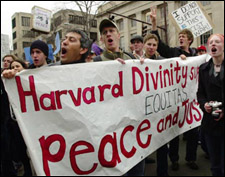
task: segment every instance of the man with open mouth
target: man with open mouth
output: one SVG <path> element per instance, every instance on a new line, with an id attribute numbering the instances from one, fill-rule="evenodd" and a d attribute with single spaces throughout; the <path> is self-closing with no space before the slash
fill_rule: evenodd
<path id="1" fill-rule="evenodd" d="M 158 49 L 157 50 L 162 57 L 166 58 L 181 57 L 183 60 L 187 57 L 195 56 L 197 55 L 195 51 L 190 48 L 190 47 L 194 40 L 194 36 L 190 30 L 186 29 L 181 30 L 178 34 L 179 46 L 177 47 L 171 47 L 161 41 L 157 28 L 157 15 L 156 8 L 152 8 L 151 10 L 150 17 L 152 24 L 152 33 L 156 35 L 159 39 Z M 198 134 L 198 128 L 194 128 L 185 133 L 185 136 L 187 140 L 186 153 L 186 157 L 185 159 L 187 162 L 188 167 L 194 170 L 196 170 L 200 167 L 196 164 L 197 156 Z M 179 168 L 179 162 L 178 164 L 179 156 L 178 152 L 179 150 L 179 136 L 175 137 L 170 143 L 169 154 L 170 159 L 172 163 L 172 170 L 177 171 Z"/>
<path id="2" fill-rule="evenodd" d="M 100 39 L 103 43 L 105 45 L 105 49 L 101 55 L 94 58 L 94 61 L 104 61 L 117 60 L 123 62 L 121 63 L 125 62 L 123 60 L 131 59 L 135 59 L 135 57 L 131 54 L 126 52 L 121 49 L 119 44 L 120 42 L 120 34 L 117 25 L 113 21 L 108 19 L 103 19 L 105 20 L 102 20 L 99 26 L 99 29 L 101 37 Z"/>

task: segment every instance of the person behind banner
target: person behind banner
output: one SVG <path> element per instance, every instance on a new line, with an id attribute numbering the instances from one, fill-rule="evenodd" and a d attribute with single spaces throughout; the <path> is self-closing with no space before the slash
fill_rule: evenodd
<path id="1" fill-rule="evenodd" d="M 200 103 L 200 107 L 203 111 L 204 115 L 201 126 L 201 130 L 206 142 L 211 164 L 211 171 L 213 176 L 224 176 L 224 35 L 220 34 L 212 34 L 209 38 L 207 43 L 211 58 L 208 62 L 201 65 L 199 71 L 199 85 L 197 94 L 198 102 Z"/>
<path id="2" fill-rule="evenodd" d="M 157 60 L 163 59 L 165 58 L 161 57 L 157 51 L 159 41 L 157 36 L 154 34 L 148 34 L 144 39 L 144 50 L 145 56 L 140 59 L 141 63 L 144 63 L 144 60 L 150 59 Z M 157 157 L 157 176 L 168 176 L 168 161 L 167 157 L 168 153 L 168 149 L 167 144 L 165 144 L 157 150 L 156 159 Z"/>
<path id="3" fill-rule="evenodd" d="M 45 66 L 49 63 L 48 54 L 49 54 L 49 50 L 48 45 L 44 42 L 40 40 L 37 40 L 32 43 L 30 48 L 30 52 L 33 62 L 34 63 L 29 66 L 29 69 L 39 68 Z"/>
<path id="4" fill-rule="evenodd" d="M 207 50 L 205 46 L 203 44 L 201 47 L 200 45 L 197 49 L 198 53 L 198 55 L 202 55 L 207 53 Z"/>
<path id="5" fill-rule="evenodd" d="M 139 35 L 136 35 L 132 37 L 130 41 L 132 46 L 134 47 L 132 48 L 134 48 L 132 52 L 136 59 L 139 59 L 145 55 L 145 53 L 143 49 L 144 46 L 143 41 L 143 37 Z"/>
<path id="6" fill-rule="evenodd" d="M 86 33 L 80 30 L 76 29 L 72 29 L 67 32 L 64 39 L 62 39 L 61 48 L 61 60 L 53 64 L 48 65 L 50 66 L 61 65 L 72 64 L 85 63 L 85 59 L 87 58 L 88 54 L 89 47 L 90 45 L 90 41 Z"/>
<path id="7" fill-rule="evenodd" d="M 187 29 L 183 29 L 183 30 L 179 32 L 178 36 L 179 40 L 179 47 L 171 47 L 163 43 L 160 38 L 157 28 L 157 15 L 156 8 L 151 8 L 150 17 L 152 24 L 152 29 L 151 33 L 156 35 L 158 37 L 159 41 L 158 49 L 157 50 L 162 57 L 166 58 L 181 57 L 181 59 L 186 59 L 186 57 L 196 56 L 195 52 L 190 48 L 190 47 L 194 40 L 194 37 L 191 31 Z M 187 136 L 186 157 L 187 165 L 192 169 L 197 170 L 198 166 L 195 162 L 197 159 L 198 132 L 198 128 L 195 128 L 185 133 L 186 138 Z M 169 155 L 170 159 L 172 162 L 172 170 L 178 170 L 179 168 L 179 162 L 178 164 L 179 156 L 179 136 L 175 137 L 170 143 Z"/>
<path id="8" fill-rule="evenodd" d="M 24 176 L 32 176 L 32 172 L 29 158 L 27 154 L 27 148 L 20 130 L 15 116 L 12 109 L 11 113 L 11 117 L 8 122 L 8 125 L 10 137 L 10 149 L 14 163 L 18 165 L 22 163 L 24 167 Z M 16 73 L 20 72 L 25 69 L 27 69 L 27 66 L 24 61 L 17 59 L 19 60 L 14 60 L 10 65 L 10 69 L 14 70 Z"/>
<path id="9" fill-rule="evenodd" d="M 131 59 L 135 59 L 135 57 L 133 55 L 122 50 L 119 45 L 120 38 L 120 34 L 117 26 L 113 21 L 108 19 L 103 19 L 105 20 L 102 20 L 99 26 L 100 36 L 101 34 L 101 40 L 104 44 L 105 45 L 105 49 L 101 55 L 95 57 L 94 60 L 95 61 L 104 61 L 117 60 L 122 63 L 124 64 L 124 60 Z"/>
<path id="10" fill-rule="evenodd" d="M 2 60 L 3 64 L 3 69 L 2 67 L 1 73 L 5 70 L 9 69 L 10 63 L 16 59 L 17 58 L 13 55 L 5 55 Z"/>
<path id="11" fill-rule="evenodd" d="M 100 22 L 99 29 L 101 36 L 101 40 L 104 44 L 105 45 L 105 49 L 101 55 L 94 58 L 94 61 L 105 61 L 116 60 L 123 64 L 125 64 L 125 60 L 131 59 L 135 59 L 135 58 L 132 54 L 125 52 L 121 49 L 120 48 L 119 44 L 120 38 L 120 34 L 117 26 L 113 21 L 108 19 L 105 19 Z M 145 164 L 145 160 L 143 160 L 140 162 L 125 174 L 125 176 L 144 176 Z"/>
<path id="12" fill-rule="evenodd" d="M 37 68 L 44 67 L 48 66 L 47 61 L 49 60 L 48 57 L 49 50 L 48 45 L 44 42 L 40 40 L 37 40 L 32 43 L 30 48 L 30 52 L 33 62 L 34 63 L 30 65 L 28 69 L 33 69 Z M 9 79 L 14 77 L 15 76 L 17 72 L 14 70 L 7 70 L 2 73 L 4 77 Z"/>

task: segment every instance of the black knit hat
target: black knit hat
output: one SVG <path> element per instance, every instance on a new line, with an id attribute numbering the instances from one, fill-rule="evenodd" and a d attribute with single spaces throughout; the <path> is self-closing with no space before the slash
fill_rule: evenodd
<path id="1" fill-rule="evenodd" d="M 31 45 L 30 49 L 30 53 L 33 51 L 31 50 L 36 48 L 40 50 L 48 57 L 49 50 L 48 45 L 44 42 L 40 40 L 38 40 L 34 41 Z"/>

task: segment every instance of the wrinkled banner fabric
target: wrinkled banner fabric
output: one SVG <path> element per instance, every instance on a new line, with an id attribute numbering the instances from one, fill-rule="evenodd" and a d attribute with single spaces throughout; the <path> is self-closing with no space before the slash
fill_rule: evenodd
<path id="1" fill-rule="evenodd" d="M 37 175 L 57 175 L 61 176 L 78 175 L 122 175 L 146 157 L 178 135 L 200 125 L 202 118 L 202 112 L 199 107 L 196 97 L 198 82 L 198 74 L 199 66 L 206 61 L 207 55 L 189 58 L 184 61 L 178 58 L 174 58 L 162 60 L 146 60 L 142 66 L 138 60 L 128 60 L 124 66 L 116 61 L 90 63 L 47 67 L 31 70 L 22 71 L 12 79 L 5 79 L 4 84 L 30 154 Z"/>

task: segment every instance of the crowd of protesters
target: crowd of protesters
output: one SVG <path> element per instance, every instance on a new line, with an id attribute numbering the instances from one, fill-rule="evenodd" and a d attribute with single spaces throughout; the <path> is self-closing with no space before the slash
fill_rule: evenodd
<path id="1" fill-rule="evenodd" d="M 163 43 L 159 35 L 157 28 L 157 22 L 156 9 L 152 8 L 150 16 L 152 24 L 152 32 L 143 38 L 139 35 L 133 36 L 130 41 L 130 53 L 123 50 L 119 47 L 120 36 L 120 32 L 115 22 L 111 20 L 107 19 L 102 20 L 99 26 L 100 40 L 105 45 L 103 49 L 98 46 L 96 42 L 90 41 L 86 33 L 80 30 L 74 29 L 67 32 L 61 44 L 61 58 L 59 62 L 49 64 L 48 53 L 48 45 L 44 42 L 40 40 L 34 41 L 30 47 L 30 53 L 33 61 L 33 65 L 27 66 L 21 59 L 17 59 L 12 55 L 7 55 L 3 57 L 3 68 L 2 73 L 3 77 L 9 79 L 15 76 L 19 72 L 25 69 L 30 69 L 60 65 L 116 60 L 123 64 L 128 60 L 133 59 L 139 59 L 142 64 L 148 59 L 157 60 L 162 60 L 175 57 L 181 57 L 182 59 L 207 53 L 206 46 L 199 46 L 195 51 L 191 46 L 194 40 L 192 32 L 187 29 L 180 31 L 177 35 L 179 43 L 179 47 L 171 47 Z M 186 160 L 189 167 L 194 170 L 198 170 L 197 157 L 197 150 L 199 138 L 204 146 L 204 150 L 208 154 L 211 164 L 211 171 L 213 176 L 224 176 L 224 82 L 224 35 L 220 34 L 214 34 L 209 37 L 207 45 L 208 52 L 211 56 L 210 60 L 200 66 L 199 73 L 199 85 L 197 95 L 198 101 L 204 114 L 201 127 L 190 130 L 184 134 L 186 141 Z M 23 166 L 24 170 L 23 176 L 31 176 L 32 172 L 26 146 L 17 123 L 17 121 L 9 101 L 1 78 L 1 176 L 14 176 L 18 175 L 18 169 Z M 156 158 L 157 164 L 157 176 L 168 176 L 168 156 L 172 163 L 172 170 L 179 170 L 179 136 L 178 136 L 157 150 L 157 154 Z M 127 176 L 144 176 L 145 166 L 147 159 L 140 162 L 125 174 Z M 213 113 L 212 105 L 215 101 L 222 102 L 221 109 L 216 111 L 216 117 Z"/>

